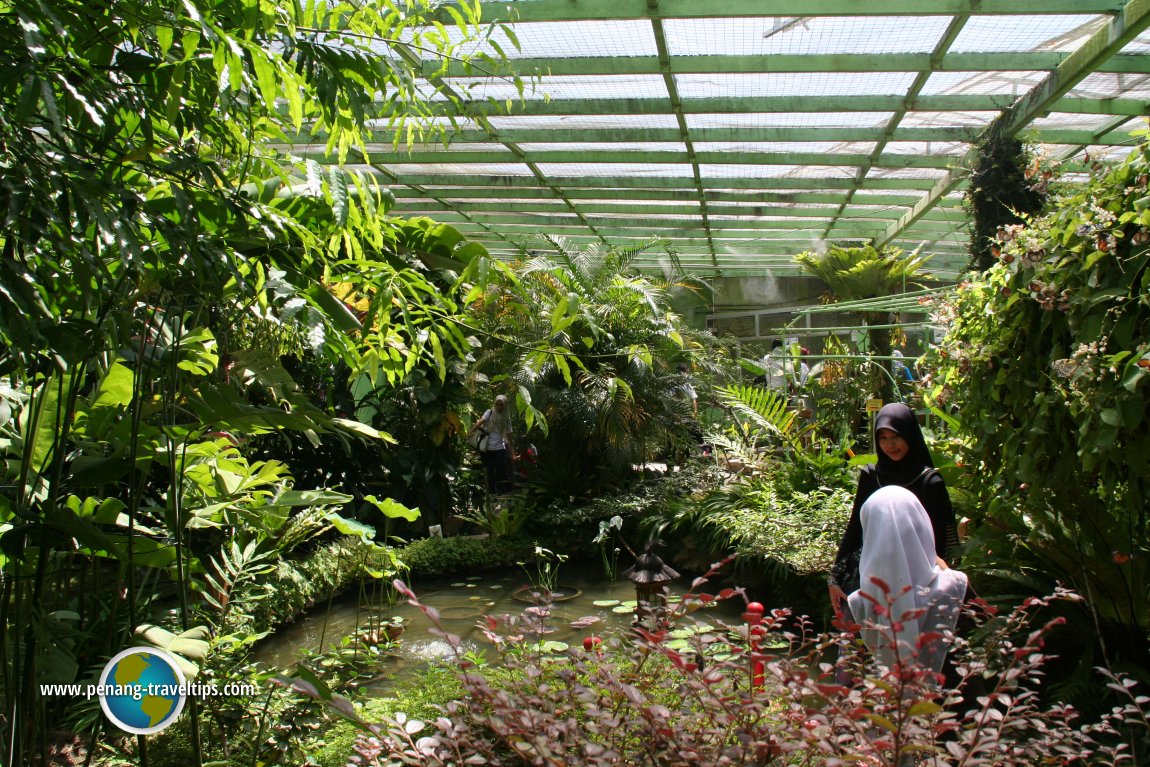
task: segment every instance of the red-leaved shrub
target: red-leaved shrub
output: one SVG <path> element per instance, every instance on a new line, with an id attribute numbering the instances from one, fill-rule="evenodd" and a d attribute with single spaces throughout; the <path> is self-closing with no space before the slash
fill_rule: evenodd
<path id="1" fill-rule="evenodd" d="M 1004 617 L 978 610 L 968 631 L 976 641 L 955 637 L 947 679 L 908 664 L 882 670 L 871 666 L 850 631 L 817 635 L 805 619 L 792 619 L 786 610 L 744 614 L 745 623 L 730 625 L 708 618 L 719 630 L 696 634 L 689 644 L 669 641 L 668 626 L 685 626 L 696 608 L 724 599 L 745 598 L 739 589 L 727 589 L 713 596 L 692 591 L 659 625 L 638 626 L 630 636 L 587 642 L 587 648 L 550 653 L 542 642 L 549 613 L 547 604 L 536 605 L 518 616 L 485 619 L 481 626 L 496 655 L 494 661 L 474 666 L 453 634 L 438 632 L 459 651 L 456 659 L 467 696 L 446 706 L 433 723 L 399 717 L 379 723 L 358 722 L 364 729 L 349 763 L 363 767 L 399 765 L 649 765 L 695 767 L 726 765 L 946 765 L 1011 767 L 1082 764 L 1103 765 L 1133 764 L 1131 727 L 1141 739 L 1149 729 L 1144 711 L 1148 699 L 1134 694 L 1132 682 L 1108 674 L 1106 683 L 1127 700 L 1101 722 L 1083 723 L 1070 706 L 1044 706 L 1039 696 L 1044 662 L 1043 639 L 1055 622 L 1032 628 L 1036 613 L 1052 600 L 1077 598 L 1068 592 L 1028 601 Z M 395 586 L 435 621 L 436 614 L 398 581 Z"/>

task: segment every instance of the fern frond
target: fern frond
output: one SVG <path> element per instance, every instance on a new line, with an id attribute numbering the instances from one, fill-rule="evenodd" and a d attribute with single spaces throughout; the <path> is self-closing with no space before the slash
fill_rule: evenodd
<path id="1" fill-rule="evenodd" d="M 740 421 L 751 424 L 760 431 L 777 436 L 789 444 L 795 441 L 795 413 L 787 408 L 789 404 L 787 397 L 773 390 L 761 386 L 733 385 L 716 389 L 720 400 Z"/>
<path id="2" fill-rule="evenodd" d="M 233 540 L 221 548 L 217 555 L 209 559 L 200 589 L 205 602 L 216 615 L 217 626 L 223 626 L 243 589 L 262 575 L 275 570 L 274 551 L 261 549 L 258 541 L 250 541 L 242 548 Z M 243 594 L 248 601 L 257 601 L 266 595 L 258 593 Z"/>

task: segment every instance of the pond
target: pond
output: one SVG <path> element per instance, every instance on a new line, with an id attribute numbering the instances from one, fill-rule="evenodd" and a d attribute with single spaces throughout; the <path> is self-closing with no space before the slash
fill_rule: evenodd
<path id="1" fill-rule="evenodd" d="M 434 659 L 451 656 L 451 650 L 443 640 L 428 631 L 434 626 L 421 611 L 404 602 L 374 610 L 363 603 L 358 594 L 350 593 L 336 599 L 329 610 L 322 604 L 305 617 L 280 629 L 257 646 L 254 659 L 280 668 L 290 668 L 305 652 L 336 648 L 344 637 L 369 624 L 372 617 L 378 619 L 400 618 L 405 626 L 399 642 L 384 663 L 378 682 L 362 685 L 369 691 L 385 692 L 394 677 Z M 597 566 L 582 564 L 560 570 L 558 600 L 553 603 L 548 624 L 554 631 L 545 637 L 548 641 L 577 646 L 589 635 L 603 636 L 628 631 L 634 618 L 635 586 L 624 577 L 613 582 L 603 577 Z M 529 583 L 522 570 L 506 570 L 465 577 L 417 580 L 411 585 L 420 601 L 438 610 L 443 629 L 459 636 L 467 650 L 480 650 L 486 644 L 476 622 L 484 615 L 520 614 L 530 603 L 522 590 Z M 683 577 L 671 585 L 672 600 L 686 591 L 690 578 Z M 733 618 L 741 606 L 731 604 L 729 612 Z M 577 621 L 588 626 L 571 627 Z"/>

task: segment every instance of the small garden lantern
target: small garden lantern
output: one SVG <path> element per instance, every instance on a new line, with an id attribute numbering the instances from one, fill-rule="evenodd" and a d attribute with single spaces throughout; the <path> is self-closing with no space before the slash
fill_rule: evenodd
<path id="1" fill-rule="evenodd" d="M 647 550 L 636 558 L 635 565 L 624 572 L 625 576 L 635 584 L 636 592 L 636 624 L 643 624 L 649 617 L 654 629 L 663 628 L 667 609 L 668 583 L 680 576 L 678 572 L 664 563 L 648 546 Z"/>

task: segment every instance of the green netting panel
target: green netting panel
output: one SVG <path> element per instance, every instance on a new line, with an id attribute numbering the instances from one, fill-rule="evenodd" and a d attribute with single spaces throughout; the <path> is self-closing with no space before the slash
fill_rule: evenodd
<path id="1" fill-rule="evenodd" d="M 1094 73 L 1084 79 L 1069 92 L 1069 96 L 1074 96 L 1093 99 L 1109 99 L 1113 98 L 1138 99 L 1150 99 L 1150 75 L 1144 74 L 1110 73 Z"/>
<path id="2" fill-rule="evenodd" d="M 921 95 L 926 96 L 943 94 L 990 95 L 1006 95 L 1014 97 L 1020 96 L 1034 88 L 1046 77 L 1047 73 L 1042 71 L 978 72 L 934 72 L 922 89 Z"/>
<path id="3" fill-rule="evenodd" d="M 1034 50 L 1055 51 L 1072 51 L 1105 22 L 1106 17 L 1098 15 L 1081 15 L 1019 16 L 997 15 L 993 16 L 974 16 L 968 19 L 962 31 L 950 48 L 949 52 L 1030 51 Z"/>
<path id="4" fill-rule="evenodd" d="M 723 128 L 743 129 L 760 128 L 880 128 L 885 126 L 893 116 L 893 112 L 858 111 L 860 112 L 785 112 L 773 113 L 689 114 L 684 117 L 690 129 Z"/>
<path id="5" fill-rule="evenodd" d="M 848 74 L 840 72 L 790 72 L 778 73 L 768 72 L 754 74 L 744 73 L 720 75 L 692 74 L 674 75 L 681 98 L 755 97 L 762 96 L 794 96 L 813 99 L 826 96 L 873 95 L 895 95 L 905 93 L 916 76 L 910 72 L 853 72 Z"/>
<path id="6" fill-rule="evenodd" d="M 887 17 L 784 17 L 737 19 L 728 18 L 714 19 L 668 20 L 665 25 L 670 53 L 674 56 L 706 55 L 720 52 L 736 55 L 789 55 L 930 52 L 947 27 L 949 17 L 923 17 L 891 16 Z"/>

